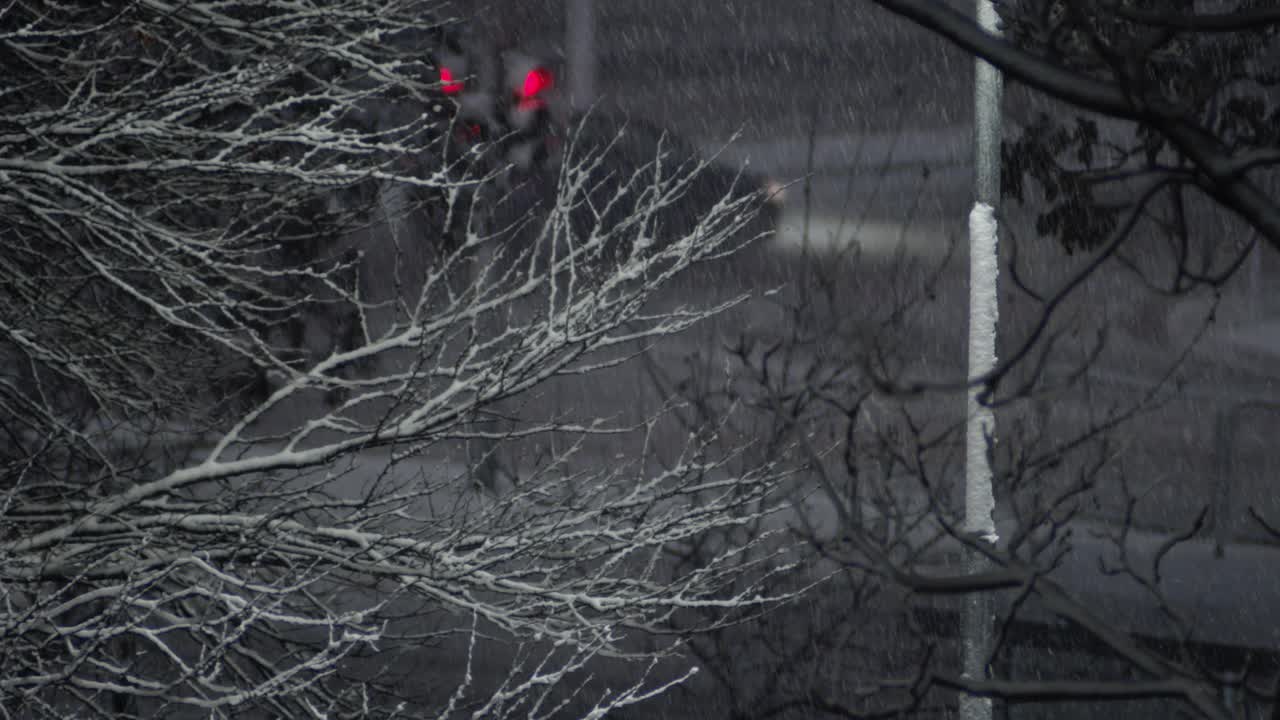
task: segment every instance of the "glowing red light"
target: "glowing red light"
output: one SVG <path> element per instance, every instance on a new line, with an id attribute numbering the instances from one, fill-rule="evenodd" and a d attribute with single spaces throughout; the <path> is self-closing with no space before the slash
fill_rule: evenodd
<path id="1" fill-rule="evenodd" d="M 459 94 L 463 89 L 463 82 L 455 80 L 452 70 L 445 66 L 440 66 L 440 78 L 442 85 L 442 91 L 447 95 Z"/>
<path id="2" fill-rule="evenodd" d="M 526 73 L 520 95 L 524 99 L 532 99 L 553 86 L 553 77 L 549 70 L 541 67 L 537 67 Z"/>

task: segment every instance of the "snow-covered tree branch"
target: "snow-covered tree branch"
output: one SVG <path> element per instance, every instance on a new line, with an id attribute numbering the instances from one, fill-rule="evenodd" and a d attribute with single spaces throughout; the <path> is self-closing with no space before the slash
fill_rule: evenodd
<path id="1" fill-rule="evenodd" d="M 678 572 L 664 559 L 670 548 L 768 514 L 782 471 L 769 465 L 732 473 L 708 443 L 692 440 L 679 461 L 657 471 L 641 453 L 659 420 L 632 427 L 556 415 L 487 422 L 485 413 L 555 378 L 575 377 L 622 362 L 640 344 L 679 332 L 720 308 L 654 310 L 654 295 L 679 272 L 740 247 L 759 197 L 728 194 L 688 224 L 665 222 L 701 166 L 657 157 L 598 205 L 603 150 L 580 147 L 566 163 L 552 201 L 537 209 L 516 207 L 513 181 L 484 149 L 460 150 L 451 140 L 451 102 L 438 91 L 432 53 L 449 24 L 428 2 L 296 2 L 255 3 L 9 4 L 0 9 L 0 62 L 10 82 L 0 91 L 0 354 L 0 418 L 5 436 L 0 474 L 0 708 L 7 716 L 135 716 L 186 711 L 221 717 L 253 711 L 279 716 L 587 714 L 642 701 L 686 675 L 653 670 L 676 643 L 638 650 L 629 633 L 663 630 L 679 612 L 723 614 L 770 604 L 754 580 L 779 571 L 772 539 L 720 548 L 711 562 Z M 477 492 L 457 441 L 501 442 L 550 432 L 578 439 L 500 492 Z M 571 703 L 588 661 L 600 655 L 634 657 L 640 683 L 610 692 L 588 687 Z M 592 437 L 620 436 L 637 453 L 622 462 L 576 461 Z M 444 647 L 468 659 L 429 678 L 401 673 L 426 649 Z M 478 671 L 486 644 L 518 647 L 502 674 Z"/>

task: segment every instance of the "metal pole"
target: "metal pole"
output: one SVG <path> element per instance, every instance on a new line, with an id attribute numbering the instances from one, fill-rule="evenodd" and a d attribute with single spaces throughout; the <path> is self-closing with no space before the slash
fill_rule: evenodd
<path id="1" fill-rule="evenodd" d="M 981 59 L 975 59 L 975 108 L 974 164 L 975 202 L 969 217 L 970 247 L 970 292 L 968 376 L 972 384 L 968 393 L 967 408 L 964 531 L 981 542 L 994 543 L 997 538 L 993 519 L 994 501 L 989 451 L 996 438 L 993 411 L 978 400 L 982 387 L 972 382 L 988 374 L 996 365 L 995 343 L 998 312 L 997 284 L 998 264 L 997 228 L 994 210 L 999 201 L 1002 79 L 998 70 Z M 986 592 L 967 595 L 962 612 L 963 654 L 963 675 L 977 680 L 986 677 L 993 628 L 992 599 Z M 987 698 L 964 694 L 959 698 L 961 720 L 992 720 L 992 701 Z M 991 0 L 977 0 L 976 15 L 980 26 L 996 35 L 998 18 Z M 981 572 L 988 564 L 982 552 L 970 551 L 965 562 L 969 572 Z"/>
<path id="2" fill-rule="evenodd" d="M 569 103 L 577 113 L 586 110 L 595 101 L 595 33 L 594 0 L 567 0 L 566 13 L 566 36 L 565 40 Z"/>

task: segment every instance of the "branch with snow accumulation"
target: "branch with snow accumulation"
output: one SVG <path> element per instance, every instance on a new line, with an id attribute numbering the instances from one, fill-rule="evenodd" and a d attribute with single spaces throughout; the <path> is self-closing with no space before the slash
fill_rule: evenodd
<path id="1" fill-rule="evenodd" d="M 656 423 L 626 429 L 594 420 L 515 418 L 491 424 L 486 413 L 556 378 L 573 378 L 618 364 L 637 346 L 678 332 L 723 308 L 654 310 L 653 298 L 674 276 L 740 246 L 759 198 L 726 195 L 686 227 L 663 221 L 702 166 L 656 162 L 641 168 L 603 208 L 591 197 L 603 156 L 589 148 L 566 161 L 551 204 L 508 213 L 521 188 L 484 148 L 458 148 L 452 140 L 450 100 L 437 91 L 431 57 L 450 25 L 429 2 L 325 2 L 68 4 L 16 3 L 0 8 L 0 64 L 12 82 L 0 91 L 0 354 L 0 431 L 0 713 L 25 717 L 125 717 L 193 711 L 220 717 L 255 711 L 275 716 L 592 716 L 645 700 L 689 675 L 663 664 L 679 644 L 638 646 L 630 636 L 664 629 L 674 615 L 695 610 L 725 617 L 785 599 L 762 596 L 757 581 L 781 570 L 773 538 L 722 548 L 701 567 L 673 570 L 668 548 L 768 515 L 782 471 L 771 466 L 733 473 L 708 444 L 692 444 L 678 461 L 656 471 L 641 453 L 624 462 L 597 463 L 582 449 L 593 436 L 630 434 L 641 449 Z M 502 492 L 475 492 L 475 467 L 452 452 L 462 440 L 486 446 L 548 434 L 577 438 Z M 635 669 L 613 692 L 591 684 L 588 663 L 606 656 Z M 443 655 L 467 660 L 443 669 L 421 663 Z"/>

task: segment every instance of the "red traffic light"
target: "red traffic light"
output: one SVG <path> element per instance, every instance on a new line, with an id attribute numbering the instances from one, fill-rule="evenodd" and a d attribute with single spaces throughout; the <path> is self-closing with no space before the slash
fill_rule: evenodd
<path id="1" fill-rule="evenodd" d="M 542 67 L 535 67 L 526 73 L 520 93 L 521 100 L 530 100 L 535 98 L 540 94 L 553 86 L 553 77 L 550 71 Z"/>
<path id="2" fill-rule="evenodd" d="M 463 83 L 455 79 L 453 72 L 448 66 L 440 66 L 440 79 L 442 92 L 447 95 L 452 95 L 461 93 L 463 89 Z"/>

